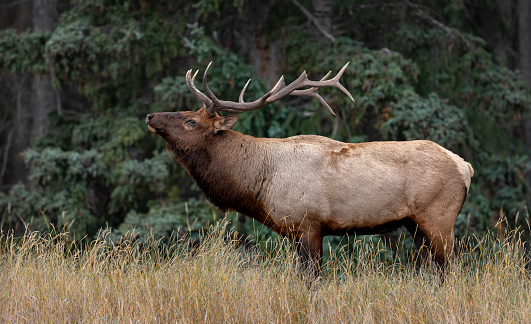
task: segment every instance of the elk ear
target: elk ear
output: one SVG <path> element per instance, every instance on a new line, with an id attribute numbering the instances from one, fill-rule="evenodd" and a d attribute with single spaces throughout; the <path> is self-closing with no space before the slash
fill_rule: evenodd
<path id="1" fill-rule="evenodd" d="M 222 117 L 214 122 L 214 125 L 217 133 L 218 132 L 224 130 L 228 130 L 232 128 L 237 121 L 238 119 L 238 115 L 231 115 L 223 117 Z"/>

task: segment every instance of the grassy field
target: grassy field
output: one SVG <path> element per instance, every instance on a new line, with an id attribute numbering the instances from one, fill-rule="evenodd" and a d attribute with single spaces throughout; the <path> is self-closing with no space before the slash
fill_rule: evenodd
<path id="1" fill-rule="evenodd" d="M 183 243 L 163 244 L 157 242 L 137 243 L 126 239 L 118 245 L 109 243 L 105 235 L 81 248 L 80 243 L 69 242 L 66 234 L 46 235 L 31 233 L 19 239 L 3 235 L 0 239 L 0 323 L 305 323 L 531 323 L 531 279 L 529 258 L 525 256 L 523 245 L 515 233 L 498 238 L 491 234 L 481 238 L 473 237 L 463 243 L 461 257 L 451 265 L 443 283 L 434 270 L 413 262 L 386 261 L 379 248 L 359 242 L 355 253 L 334 253 L 328 260 L 322 277 L 309 289 L 298 274 L 295 254 L 285 241 L 268 242 L 274 248 L 250 251 L 236 246 L 219 227 L 205 235 L 199 248 L 192 251 Z"/>

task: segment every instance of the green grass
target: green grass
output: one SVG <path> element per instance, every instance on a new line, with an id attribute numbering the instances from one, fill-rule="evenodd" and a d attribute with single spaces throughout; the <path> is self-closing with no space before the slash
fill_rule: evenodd
<path id="1" fill-rule="evenodd" d="M 530 262 L 516 231 L 497 238 L 492 233 L 480 238 L 472 237 L 462 243 L 460 257 L 450 265 L 443 283 L 436 271 L 413 260 L 408 262 L 383 258 L 379 247 L 355 240 L 355 254 L 335 252 L 328 260 L 321 278 L 309 290 L 298 274 L 296 257 L 289 243 L 281 240 L 268 242 L 269 249 L 246 250 L 227 237 L 222 225 L 203 236 L 201 246 L 194 250 L 182 241 L 166 244 L 154 242 L 139 243 L 126 238 L 119 244 L 111 244 L 106 233 L 86 245 L 68 241 L 67 233 L 51 234 L 29 233 L 18 240 L 4 234 L 0 239 L 0 322 L 5 323 L 251 323 L 525 323 L 531 322 L 531 291 Z"/>

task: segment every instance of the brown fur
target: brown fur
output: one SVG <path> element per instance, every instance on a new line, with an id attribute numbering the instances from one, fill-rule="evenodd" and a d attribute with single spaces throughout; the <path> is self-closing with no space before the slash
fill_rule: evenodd
<path id="1" fill-rule="evenodd" d="M 380 142 L 353 144 L 344 143 L 320 136 L 304 135 L 281 139 L 256 138 L 230 130 L 238 116 L 221 117 L 209 114 L 202 109 L 196 112 L 157 113 L 148 115 L 146 122 L 151 131 L 163 137 L 171 154 L 191 175 L 213 204 L 224 210 L 235 210 L 254 218 L 280 234 L 298 240 L 301 255 L 317 269 L 322 255 L 322 236 L 348 233 L 371 234 L 391 231 L 403 225 L 409 230 L 419 248 L 425 243 L 438 265 L 443 265 L 452 257 L 454 249 L 453 225 L 467 194 L 473 172 L 472 167 L 458 156 L 430 141 Z"/>

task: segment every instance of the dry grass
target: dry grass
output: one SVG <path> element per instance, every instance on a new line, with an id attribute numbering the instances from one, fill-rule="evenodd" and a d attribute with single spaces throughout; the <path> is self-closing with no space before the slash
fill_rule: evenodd
<path id="1" fill-rule="evenodd" d="M 222 323 L 430 323 L 531 323 L 531 283 L 528 260 L 524 254 L 522 244 L 514 234 L 497 241 L 490 237 L 466 243 L 461 259 L 451 266 L 443 284 L 433 270 L 381 261 L 377 250 L 361 247 L 355 255 L 337 254 L 330 260 L 322 278 L 309 289 L 299 277 L 293 252 L 285 242 L 277 242 L 271 253 L 245 251 L 228 242 L 218 227 L 205 237 L 200 248 L 192 253 L 182 244 L 161 245 L 156 242 L 141 244 L 126 240 L 118 245 L 109 244 L 104 236 L 81 248 L 67 241 L 65 233 L 54 236 L 31 233 L 20 239 L 2 236 L 0 250 L 0 323 Z"/>

